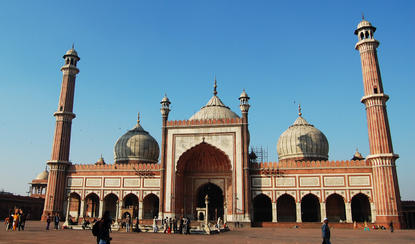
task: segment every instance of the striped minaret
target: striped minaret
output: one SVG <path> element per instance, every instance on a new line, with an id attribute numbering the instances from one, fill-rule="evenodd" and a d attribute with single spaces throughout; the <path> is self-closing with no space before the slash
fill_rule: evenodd
<path id="1" fill-rule="evenodd" d="M 370 151 L 370 155 L 366 159 L 371 163 L 373 170 L 373 177 L 374 201 L 376 208 L 376 223 L 386 225 L 393 221 L 394 225 L 399 228 L 401 223 L 401 202 L 396 170 L 395 161 L 399 156 L 393 152 L 392 142 L 386 107 L 386 102 L 390 97 L 384 93 L 382 84 L 377 54 L 378 41 L 374 39 L 374 33 L 376 29 L 371 23 L 363 19 L 358 25 L 355 33 L 358 37 L 358 41 L 355 47 L 360 53 L 361 59 L 364 89 L 364 95 L 360 102 L 365 104 L 367 116 Z"/>
<path id="2" fill-rule="evenodd" d="M 42 219 L 45 219 L 48 214 L 52 215 L 56 213 L 60 214 L 61 218 L 64 216 L 63 211 L 63 207 L 66 195 L 65 192 L 65 186 L 66 170 L 69 164 L 70 165 L 69 159 L 72 119 L 76 118 L 73 112 L 74 93 L 76 76 L 80 70 L 76 67 L 77 63 L 80 59 L 72 46 L 72 49 L 68 50 L 64 56 L 65 62 L 61 69 L 63 76 L 59 101 L 57 112 L 54 113 L 56 120 L 54 139 L 51 160 L 47 162 L 50 168 L 46 195 L 44 209 Z"/>

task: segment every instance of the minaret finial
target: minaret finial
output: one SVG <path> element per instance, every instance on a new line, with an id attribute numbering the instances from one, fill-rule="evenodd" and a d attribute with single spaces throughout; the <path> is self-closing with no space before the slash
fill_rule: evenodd
<path id="1" fill-rule="evenodd" d="M 302 114 L 301 109 L 301 104 L 299 104 L 298 107 L 298 114 L 301 118 Z"/>
<path id="2" fill-rule="evenodd" d="M 137 124 L 140 124 L 140 112 L 138 112 L 137 117 Z"/>
<path id="3" fill-rule="evenodd" d="M 215 74 L 214 85 L 214 92 L 213 93 L 215 97 L 217 94 L 217 83 L 216 76 Z"/>
<path id="4" fill-rule="evenodd" d="M 362 20 L 366 19 L 364 17 L 364 13 L 362 11 Z"/>

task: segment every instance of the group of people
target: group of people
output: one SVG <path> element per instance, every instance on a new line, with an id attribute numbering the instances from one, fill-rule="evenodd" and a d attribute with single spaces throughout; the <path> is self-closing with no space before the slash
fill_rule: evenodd
<path id="1" fill-rule="evenodd" d="M 6 231 L 10 230 L 14 231 L 18 230 L 19 231 L 24 230 L 26 220 L 27 216 L 26 213 L 24 213 L 22 209 L 17 208 L 12 210 L 11 210 L 9 215 L 5 220 Z"/>
<path id="2" fill-rule="evenodd" d="M 176 218 L 169 218 L 167 217 L 163 219 L 161 224 L 163 229 L 163 233 L 172 234 L 170 233 L 190 234 L 190 219 L 182 216 L 177 222 Z M 158 218 L 154 217 L 153 222 L 153 230 L 156 234 L 158 232 L 157 219 Z"/>
<path id="3" fill-rule="evenodd" d="M 52 216 L 49 212 L 46 219 L 47 226 L 46 224 L 46 230 L 49 230 L 50 228 L 50 224 L 53 220 L 54 225 L 54 229 L 57 230 L 59 229 L 59 226 L 60 218 L 58 213 L 56 213 L 53 215 Z"/>

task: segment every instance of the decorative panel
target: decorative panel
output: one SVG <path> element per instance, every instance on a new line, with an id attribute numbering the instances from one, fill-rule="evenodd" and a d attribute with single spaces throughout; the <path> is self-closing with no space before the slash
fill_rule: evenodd
<path id="1" fill-rule="evenodd" d="M 123 186 L 126 187 L 138 187 L 140 186 L 140 182 L 139 178 L 124 178 Z"/>
<path id="2" fill-rule="evenodd" d="M 370 179 L 369 175 L 365 176 L 349 176 L 349 185 L 352 186 L 370 186 Z"/>
<path id="3" fill-rule="evenodd" d="M 71 177 L 67 179 L 67 186 L 69 187 L 73 186 L 71 187 L 78 187 L 82 186 L 83 180 L 83 178 L 73 178 Z"/>
<path id="4" fill-rule="evenodd" d="M 101 179 L 99 178 L 87 178 L 86 181 L 86 186 L 93 187 L 101 186 Z"/>
<path id="5" fill-rule="evenodd" d="M 300 185 L 301 187 L 306 186 L 308 187 L 313 186 L 320 186 L 319 177 L 300 177 Z"/>
<path id="6" fill-rule="evenodd" d="M 120 178 L 105 178 L 104 181 L 104 186 L 107 187 L 120 187 Z"/>
<path id="7" fill-rule="evenodd" d="M 144 187 L 159 187 L 160 185 L 160 180 L 158 179 L 144 179 Z"/>
<path id="8" fill-rule="evenodd" d="M 255 187 L 271 187 L 271 178 L 252 178 L 252 186 Z"/>
<path id="9" fill-rule="evenodd" d="M 324 186 L 345 186 L 345 178 L 342 176 L 324 176 Z"/>
<path id="10" fill-rule="evenodd" d="M 279 187 L 294 187 L 296 186 L 295 181 L 295 177 L 276 177 L 276 186 Z"/>

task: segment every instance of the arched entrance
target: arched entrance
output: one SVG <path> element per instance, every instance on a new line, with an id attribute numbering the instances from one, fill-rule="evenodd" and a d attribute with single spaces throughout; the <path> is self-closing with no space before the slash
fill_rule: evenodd
<path id="1" fill-rule="evenodd" d="M 69 201 L 69 218 L 73 218 L 73 220 L 77 221 L 80 215 L 80 205 L 81 199 L 78 193 L 73 192 L 70 194 Z"/>
<path id="2" fill-rule="evenodd" d="M 287 194 L 282 194 L 277 200 L 277 221 L 280 222 L 296 222 L 296 205 L 295 200 L 292 196 Z"/>
<path id="3" fill-rule="evenodd" d="M 179 216 L 183 215 L 192 219 L 197 219 L 197 212 L 196 208 L 205 207 L 204 198 L 207 193 L 210 199 L 209 208 L 209 219 L 214 220 L 215 217 L 224 217 L 228 214 L 232 214 L 233 205 L 232 196 L 232 176 L 231 163 L 227 155 L 219 149 L 207 143 L 202 142 L 183 153 L 180 157 L 177 164 L 175 187 L 175 207 L 174 212 Z M 227 214 L 224 213 L 224 205 L 227 205 Z"/>
<path id="4" fill-rule="evenodd" d="M 117 211 L 117 205 L 118 197 L 114 194 L 112 193 L 108 195 L 104 198 L 104 211 L 109 211 L 110 215 L 112 219 L 116 219 Z"/>
<path id="5" fill-rule="evenodd" d="M 352 214 L 352 220 L 358 222 L 363 222 L 368 221 L 366 222 L 371 222 L 371 212 L 369 198 L 365 195 L 361 193 L 359 193 L 353 197 L 351 202 Z"/>
<path id="6" fill-rule="evenodd" d="M 85 207 L 85 212 L 84 216 L 87 217 L 98 218 L 99 216 L 99 198 L 95 193 L 91 193 L 85 197 L 85 203 L 84 209 Z"/>
<path id="7" fill-rule="evenodd" d="M 154 217 L 158 217 L 159 207 L 159 199 L 156 195 L 151 193 L 151 194 L 148 195 L 144 197 L 143 204 L 143 212 L 144 210 L 143 218 L 146 219 L 153 219 Z"/>
<path id="8" fill-rule="evenodd" d="M 331 194 L 326 200 L 326 216 L 330 222 L 337 222 L 344 221 L 346 220 L 345 207 L 344 201 L 343 197 L 337 194 Z"/>
<path id="9" fill-rule="evenodd" d="M 138 216 L 138 197 L 135 195 L 131 193 L 124 197 L 123 215 L 123 218 L 127 216 L 124 216 L 127 211 L 130 215 L 130 217 L 135 218 Z"/>
<path id="10" fill-rule="evenodd" d="M 311 194 L 307 194 L 302 198 L 301 202 L 301 206 L 302 222 L 320 222 L 321 220 L 320 209 L 320 205 L 319 200 L 315 195 Z"/>
<path id="11" fill-rule="evenodd" d="M 210 183 L 208 183 L 201 186 L 198 191 L 197 198 L 197 207 L 200 208 L 204 208 L 206 207 L 205 200 L 206 195 L 208 195 L 209 199 L 208 209 L 209 211 L 209 220 L 216 220 L 219 216 L 222 220 L 223 219 L 224 207 L 223 197 L 223 193 L 221 189 L 217 185 Z M 203 218 L 204 219 L 205 215 Z"/>
<path id="12" fill-rule="evenodd" d="M 254 222 L 268 222 L 272 221 L 272 204 L 271 200 L 267 195 L 263 194 L 260 194 L 255 197 L 253 201 L 254 215 Z"/>

